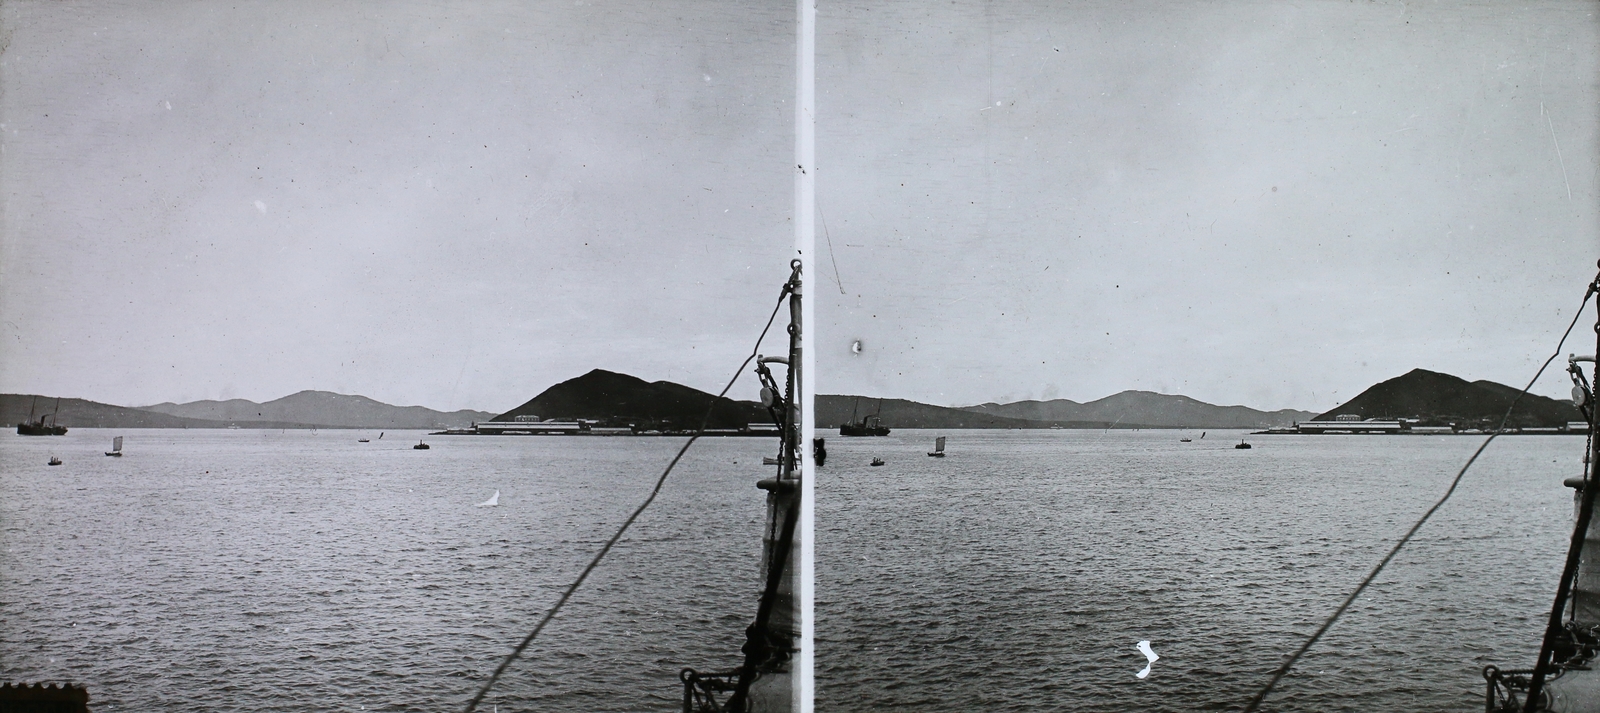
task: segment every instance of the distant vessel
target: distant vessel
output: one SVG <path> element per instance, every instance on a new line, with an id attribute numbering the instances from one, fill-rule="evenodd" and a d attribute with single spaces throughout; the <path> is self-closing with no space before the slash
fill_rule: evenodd
<path id="1" fill-rule="evenodd" d="M 887 436 L 890 432 L 889 428 L 882 425 L 878 416 L 874 415 L 865 416 L 860 422 L 854 422 L 841 425 L 839 431 L 841 436 L 859 437 L 880 436 Z"/>
<path id="2" fill-rule="evenodd" d="M 840 426 L 839 431 L 841 436 L 861 437 L 870 436 L 886 436 L 890 433 L 890 429 L 882 425 L 878 413 L 866 416 L 859 421 L 855 421 L 856 409 L 853 405 L 851 421 Z M 878 405 L 881 412 L 881 398 Z M 858 396 L 855 404 L 859 403 Z"/>
<path id="3" fill-rule="evenodd" d="M 47 463 L 47 465 L 52 466 L 57 466 L 62 464 L 62 460 L 57 457 L 52 456 Z"/>
<path id="4" fill-rule="evenodd" d="M 941 458 L 945 457 L 945 451 L 946 437 L 941 436 L 936 439 L 935 451 L 927 453 L 927 456 Z"/>
<path id="5" fill-rule="evenodd" d="M 1234 446 L 1235 449 L 1251 449 L 1252 445 L 1242 439 L 1240 443 Z"/>
<path id="6" fill-rule="evenodd" d="M 430 449 L 430 446 L 424 442 L 419 440 L 418 444 L 411 447 L 416 450 L 425 450 Z"/>
<path id="7" fill-rule="evenodd" d="M 117 457 L 122 457 L 123 440 L 123 436 L 116 436 L 113 440 L 113 447 L 111 451 L 105 453 L 106 456 Z"/>
<path id="8" fill-rule="evenodd" d="M 363 443 L 371 442 L 370 441 L 370 439 L 362 438 L 363 439 L 358 439 L 358 442 Z"/>
<path id="9" fill-rule="evenodd" d="M 870 463 L 870 465 L 875 467 L 885 465 L 885 461 L 880 458 L 874 457 Z"/>
<path id="10" fill-rule="evenodd" d="M 500 495 L 500 491 L 496 490 L 492 496 L 487 500 L 476 505 L 476 507 L 494 507 L 498 505 L 498 499 Z"/>
<path id="11" fill-rule="evenodd" d="M 64 435 L 68 429 L 56 423 L 56 413 L 54 412 L 47 417 L 42 415 L 36 422 L 33 418 L 37 397 L 36 395 L 30 405 L 30 411 L 27 422 L 17 424 L 17 434 L 22 435 L 36 436 L 57 435 Z M 59 412 L 59 397 L 56 401 L 56 412 Z"/>
<path id="12" fill-rule="evenodd" d="M 1192 442 L 1192 439 L 1188 438 L 1183 438 L 1179 440 L 1181 441 L 1179 442 L 1187 443 Z"/>

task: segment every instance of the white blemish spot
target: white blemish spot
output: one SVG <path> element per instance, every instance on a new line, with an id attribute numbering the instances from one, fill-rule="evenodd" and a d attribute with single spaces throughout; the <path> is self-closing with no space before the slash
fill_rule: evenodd
<path id="1" fill-rule="evenodd" d="M 259 200 L 254 201 L 254 205 L 259 212 L 264 215 L 267 213 L 267 207 L 265 203 Z"/>
<path id="2" fill-rule="evenodd" d="M 170 101 L 165 101 L 165 108 L 170 111 L 172 108 Z"/>
<path id="3" fill-rule="evenodd" d="M 1138 642 L 1137 647 L 1148 659 L 1146 667 L 1142 670 L 1135 674 L 1138 679 L 1144 679 L 1150 674 L 1153 663 L 1159 659 L 1150 646 L 1150 642 L 1148 640 Z"/>
<path id="4" fill-rule="evenodd" d="M 704 74 L 703 77 L 704 81 L 709 83 L 713 80 L 709 74 Z"/>

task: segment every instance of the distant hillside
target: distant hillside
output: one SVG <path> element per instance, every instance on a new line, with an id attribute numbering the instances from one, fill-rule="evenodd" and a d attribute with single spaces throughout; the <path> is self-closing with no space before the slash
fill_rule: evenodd
<path id="1" fill-rule="evenodd" d="M 225 428 L 235 425 L 252 428 L 308 428 L 307 424 L 270 422 L 245 423 L 234 421 L 219 421 L 188 418 L 74 398 L 61 398 L 56 423 L 70 428 Z M 13 432 L 16 424 L 28 419 L 30 406 L 36 402 L 34 418 L 54 412 L 57 397 L 10 394 L 0 394 L 0 418 L 7 430 Z"/>
<path id="2" fill-rule="evenodd" d="M 142 410 L 188 418 L 236 422 L 284 422 L 317 425 L 323 427 L 414 429 L 427 429 L 451 426 L 465 426 L 475 421 L 484 421 L 494 417 L 491 413 L 466 410 L 446 413 L 418 406 L 393 406 L 362 396 L 307 390 L 265 403 L 260 403 L 239 399 L 224 401 L 197 401 L 183 404 L 165 403 L 142 407 Z"/>
<path id="3" fill-rule="evenodd" d="M 1064 399 L 1045 401 L 1024 401 L 1006 404 L 989 403 L 962 409 L 977 413 L 1036 421 L 1086 421 L 1148 424 L 1152 427 L 1222 428 L 1260 428 L 1291 425 L 1294 421 L 1311 419 L 1313 413 L 1288 409 L 1266 412 L 1242 406 L 1216 406 L 1185 396 L 1129 390 L 1091 402 L 1080 403 Z"/>
<path id="4" fill-rule="evenodd" d="M 1521 390 L 1486 380 L 1469 382 L 1451 375 L 1415 368 L 1409 373 L 1374 385 L 1341 406 L 1317 416 L 1317 420 L 1333 420 L 1341 414 L 1376 419 L 1419 418 L 1423 425 L 1497 425 Z M 1508 427 L 1552 427 L 1583 419 L 1580 412 L 1568 402 L 1527 394 L 1519 400 L 1508 423 Z"/>
<path id="5" fill-rule="evenodd" d="M 536 416 L 541 420 L 557 419 L 561 420 L 586 419 L 599 421 L 604 425 L 622 426 L 635 425 L 643 429 L 686 430 L 698 428 L 711 406 L 708 428 L 740 428 L 752 423 L 771 424 L 772 420 L 766 409 L 757 403 L 735 401 L 666 381 L 648 382 L 633 376 L 596 369 L 583 375 L 552 386 L 519 407 L 490 419 L 501 422 L 515 420 L 517 416 Z"/>
<path id="6" fill-rule="evenodd" d="M 1110 421 L 1069 419 L 1053 420 L 1035 420 L 1002 416 L 963 409 L 941 407 L 900 399 L 885 399 L 848 395 L 817 395 L 816 422 L 818 429 L 833 429 L 844 423 L 875 413 L 889 428 L 944 428 L 1011 429 L 1046 428 L 1054 426 L 1065 428 L 1144 428 L 1153 426 L 1135 422 L 1114 423 Z"/>

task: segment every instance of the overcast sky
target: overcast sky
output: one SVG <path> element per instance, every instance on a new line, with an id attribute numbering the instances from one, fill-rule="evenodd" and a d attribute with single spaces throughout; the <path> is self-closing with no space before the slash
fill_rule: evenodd
<path id="1" fill-rule="evenodd" d="M 516 406 L 551 385 L 598 367 L 717 390 L 748 352 L 787 275 L 792 250 L 794 11 L 789 2 L 257 2 L 8 2 L 0 6 L 9 44 L 0 67 L 4 218 L 0 257 L 0 309 L 5 317 L 0 390 L 80 397 L 127 405 L 229 397 L 269 400 L 306 388 L 358 393 L 391 403 L 499 411 Z M 749 379 L 738 395 L 755 398 Z"/>
<path id="2" fill-rule="evenodd" d="M 0 7 L 8 42 L 0 59 L 0 391 L 74 396 L 127 405 L 232 397 L 267 400 L 308 388 L 362 394 L 391 403 L 502 411 L 595 366 L 716 391 L 742 358 L 770 309 L 792 248 L 793 3 L 560 1 L 547 3 L 143 2 L 4 2 Z M 819 3 L 818 75 L 819 325 L 819 391 L 901 397 L 948 405 L 1052 397 L 1093 400 L 1128 388 L 1180 393 L 1215 403 L 1325 410 L 1373 383 L 1421 367 L 1521 386 L 1555 345 L 1600 257 L 1596 212 L 1598 24 L 1593 3 L 1178 2 L 958 2 L 948 3 Z M 1538 391 L 1564 394 L 1566 377 L 1554 370 Z M 1587 326 L 1566 351 L 1593 351 Z"/>
<path id="3" fill-rule="evenodd" d="M 1257 2 L 822 3 L 819 12 L 819 199 L 828 230 L 818 241 L 825 281 L 821 318 L 820 392 L 898 396 L 947 405 L 1057 397 L 1086 401 L 1131 388 L 1182 394 L 1215 403 L 1322 411 L 1375 383 L 1419 367 L 1522 386 L 1552 351 L 1596 270 L 1597 23 L 1595 3 Z M 1558 363 L 1538 391 L 1559 396 L 1571 388 Z M 1593 352 L 1595 334 L 1585 325 L 1567 351 Z"/>

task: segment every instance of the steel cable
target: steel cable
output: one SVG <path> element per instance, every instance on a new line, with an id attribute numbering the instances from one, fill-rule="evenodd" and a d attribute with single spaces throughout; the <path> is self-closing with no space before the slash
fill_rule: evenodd
<path id="1" fill-rule="evenodd" d="M 650 494 L 622 524 L 557 601 L 545 614 L 528 635 L 521 640 L 501 662 L 465 708 L 465 713 L 473 713 L 507 668 L 535 639 L 543 629 L 560 610 L 628 529 L 657 496 L 669 475 L 693 443 L 702 436 L 718 401 L 725 396 L 751 361 L 755 359 L 761 344 L 791 291 L 794 280 L 793 274 L 784 287 L 769 319 L 758 338 L 752 351 L 718 395 L 710 403 L 698 429 L 683 445 L 658 478 Z M 798 266 L 793 270 L 798 273 Z"/>
<path id="2" fill-rule="evenodd" d="M 1377 565 L 1345 599 L 1308 640 L 1275 672 L 1270 680 L 1243 709 L 1243 713 L 1253 713 L 1277 684 L 1292 668 L 1302 655 L 1321 638 L 1354 601 L 1375 579 L 1384 568 L 1411 539 L 1437 510 L 1451 497 L 1467 471 L 1490 443 L 1502 433 L 1518 401 L 1527 393 L 1549 365 L 1559 356 L 1565 341 L 1580 318 L 1594 292 L 1595 283 L 1591 283 L 1576 314 L 1561 338 L 1553 354 L 1543 364 L 1534 376 L 1512 401 L 1496 430 L 1488 436 L 1461 468 L 1442 497 L 1427 510 Z"/>

